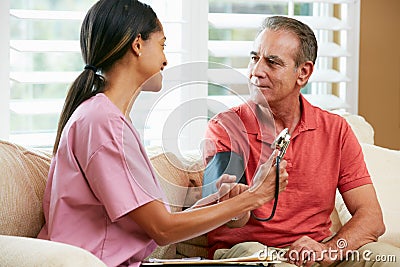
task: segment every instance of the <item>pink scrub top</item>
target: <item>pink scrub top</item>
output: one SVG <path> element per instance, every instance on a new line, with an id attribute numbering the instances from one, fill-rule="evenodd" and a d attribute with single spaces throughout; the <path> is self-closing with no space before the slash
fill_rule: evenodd
<path id="1" fill-rule="evenodd" d="M 98 257 L 109 266 L 136 266 L 156 248 L 156 244 L 127 214 L 133 210 L 151 201 L 165 199 L 154 172 L 138 134 L 131 122 L 127 120 L 121 112 L 103 93 L 99 93 L 80 105 L 70 118 L 63 131 L 57 152 L 52 161 L 43 201 L 45 224 L 37 237 L 41 238 L 66 243 L 86 249 Z"/>

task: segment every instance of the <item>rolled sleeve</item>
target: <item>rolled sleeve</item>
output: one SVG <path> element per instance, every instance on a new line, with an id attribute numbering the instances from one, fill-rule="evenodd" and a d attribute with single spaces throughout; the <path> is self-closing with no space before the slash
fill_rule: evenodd
<path id="1" fill-rule="evenodd" d="M 338 188 L 341 194 L 345 192 L 360 186 L 367 184 L 372 184 L 372 181 L 365 163 L 363 154 L 362 149 L 355 135 L 348 124 L 345 121 L 343 127 L 344 131 L 343 138 L 341 154 L 342 153 L 340 165 L 340 176 L 338 184 Z"/>

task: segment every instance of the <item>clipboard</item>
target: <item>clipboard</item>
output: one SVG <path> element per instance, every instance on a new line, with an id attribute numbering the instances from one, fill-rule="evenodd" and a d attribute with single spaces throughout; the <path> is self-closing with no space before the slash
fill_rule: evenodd
<path id="1" fill-rule="evenodd" d="M 147 262 L 143 262 L 141 266 L 151 266 L 168 265 L 169 267 L 176 266 L 201 266 L 199 265 L 208 266 L 241 266 L 245 265 L 260 266 L 268 266 L 269 264 L 280 263 L 282 261 L 272 259 L 272 258 L 267 251 L 261 250 L 250 256 L 233 258 L 222 259 L 214 260 L 208 259 L 204 259 L 200 257 L 187 258 L 177 259 L 162 259 L 152 258 Z"/>

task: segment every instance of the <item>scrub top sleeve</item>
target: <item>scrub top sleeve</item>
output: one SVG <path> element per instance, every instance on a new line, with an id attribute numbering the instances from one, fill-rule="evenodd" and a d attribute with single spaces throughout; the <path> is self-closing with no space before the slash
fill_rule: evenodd
<path id="1" fill-rule="evenodd" d="M 155 200 L 161 198 L 158 185 L 154 182 L 154 178 L 148 165 L 144 163 L 145 160 L 139 151 L 134 156 L 133 162 L 137 165 L 132 168 L 128 167 L 126 159 L 121 147 L 114 141 L 110 141 L 98 149 L 91 157 L 86 169 L 84 170 L 86 178 L 93 192 L 98 199 L 104 206 L 112 222 L 117 220 L 131 211 L 147 203 Z"/>

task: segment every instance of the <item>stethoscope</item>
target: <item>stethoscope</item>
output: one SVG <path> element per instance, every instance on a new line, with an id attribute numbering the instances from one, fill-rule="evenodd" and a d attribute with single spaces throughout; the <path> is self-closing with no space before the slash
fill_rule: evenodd
<path id="1" fill-rule="evenodd" d="M 256 216 L 253 211 L 251 213 L 252 217 L 259 221 L 263 221 L 264 222 L 269 221 L 274 217 L 278 201 L 279 191 L 279 168 L 280 162 L 285 154 L 288 146 L 290 142 L 290 137 L 291 137 L 289 133 L 288 128 L 285 128 L 276 138 L 271 146 L 274 149 L 278 150 L 278 154 L 276 158 L 276 173 L 275 186 L 274 201 L 272 210 L 270 216 L 266 218 L 261 218 Z"/>

